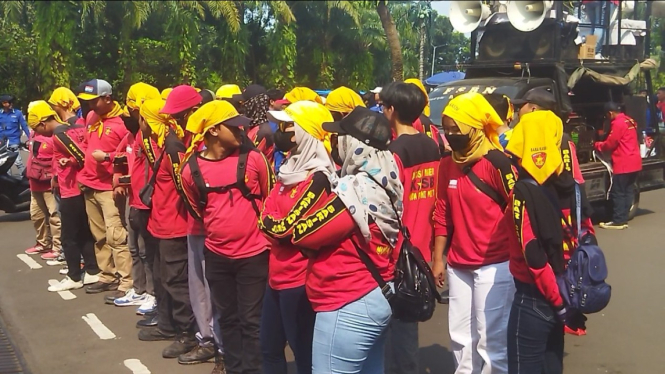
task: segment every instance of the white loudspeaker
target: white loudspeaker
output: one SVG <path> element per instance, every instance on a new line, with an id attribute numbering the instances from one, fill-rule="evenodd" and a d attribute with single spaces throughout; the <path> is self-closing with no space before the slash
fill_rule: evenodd
<path id="1" fill-rule="evenodd" d="M 473 31 L 480 25 L 481 21 L 489 17 L 491 12 L 489 7 L 480 1 L 457 1 L 452 3 L 449 16 L 451 24 L 456 31 L 463 33 L 468 33 Z"/>
<path id="2" fill-rule="evenodd" d="M 661 0 L 653 0 L 655 1 L 651 1 L 652 5 L 652 9 L 651 16 L 656 17 L 665 17 L 665 1 Z"/>
<path id="3" fill-rule="evenodd" d="M 525 32 L 533 31 L 540 26 L 545 18 L 548 14 L 553 5 L 553 1 L 509 1 L 507 9 L 508 18 L 510 22 L 517 30 Z"/>

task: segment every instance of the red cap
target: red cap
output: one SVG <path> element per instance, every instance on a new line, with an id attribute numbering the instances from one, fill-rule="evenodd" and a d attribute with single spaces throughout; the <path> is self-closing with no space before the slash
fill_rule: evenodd
<path id="1" fill-rule="evenodd" d="M 276 100 L 275 103 L 277 105 L 287 105 L 291 103 L 288 100 L 284 99 L 278 99 L 280 100 Z"/>
<path id="2" fill-rule="evenodd" d="M 196 90 L 194 87 L 187 85 L 181 85 L 174 88 L 173 89 L 167 98 L 166 102 L 160 113 L 169 114 L 171 115 L 179 113 L 192 108 L 201 103 L 203 99 L 201 95 Z"/>

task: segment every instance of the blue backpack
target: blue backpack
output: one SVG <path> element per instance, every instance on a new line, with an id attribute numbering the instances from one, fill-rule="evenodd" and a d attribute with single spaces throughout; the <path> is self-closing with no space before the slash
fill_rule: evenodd
<path id="1" fill-rule="evenodd" d="M 577 236 L 579 245 L 575 248 L 564 272 L 557 276 L 557 282 L 560 293 L 567 307 L 585 314 L 595 313 L 600 311 L 608 305 L 611 297 L 611 286 L 605 282 L 608 270 L 603 252 L 590 235 L 583 235 L 581 227 L 581 194 L 579 185 L 575 184 Z M 549 199 L 554 207 L 560 214 L 564 223 L 568 224 L 555 198 L 546 189 L 540 188 Z M 537 185 L 536 181 L 528 180 L 527 182 Z"/>

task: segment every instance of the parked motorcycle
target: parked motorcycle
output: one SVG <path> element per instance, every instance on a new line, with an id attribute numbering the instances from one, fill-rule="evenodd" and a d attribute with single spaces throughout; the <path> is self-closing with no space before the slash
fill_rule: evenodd
<path id="1" fill-rule="evenodd" d="M 30 201 L 31 197 L 29 187 L 29 183 L 24 171 L 21 176 L 12 176 L 9 172 L 15 161 L 18 156 L 18 152 L 13 152 L 8 150 L 6 144 L 0 146 L 0 209 L 8 213 L 20 212 L 29 210 Z"/>

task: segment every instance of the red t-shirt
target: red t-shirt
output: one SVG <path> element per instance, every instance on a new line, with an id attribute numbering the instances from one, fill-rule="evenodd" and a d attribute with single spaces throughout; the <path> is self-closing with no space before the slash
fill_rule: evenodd
<path id="1" fill-rule="evenodd" d="M 330 191 L 330 183 L 326 175 L 320 172 L 316 172 L 308 177 L 305 181 L 293 186 L 284 186 L 278 181 L 265 202 L 260 224 L 262 231 L 268 235 L 272 242 L 269 266 L 269 286 L 277 290 L 292 288 L 304 285 L 308 260 L 290 240 L 292 236 L 297 220 L 309 214 L 321 198 L 328 195 Z"/>
<path id="2" fill-rule="evenodd" d="M 155 237 L 161 239 L 170 239 L 183 237 L 187 236 L 187 218 L 188 214 L 183 192 L 181 179 L 177 171 L 186 149 L 183 143 L 173 134 L 167 134 L 163 149 L 157 150 L 159 154 L 165 152 L 157 170 L 152 198 L 152 207 L 147 227 L 148 231 Z"/>
<path id="3" fill-rule="evenodd" d="M 395 262 L 392 249 L 376 224 L 370 224 L 372 239 L 368 244 L 357 227 L 352 217 L 339 197 L 333 193 L 325 192 L 313 205 L 305 216 L 295 222 L 292 234 L 290 238 L 292 244 L 303 248 L 312 254 L 309 261 L 306 283 L 307 294 L 315 312 L 333 311 L 359 299 L 378 286 L 364 263 L 360 260 L 356 245 L 366 252 L 374 263 L 385 281 L 393 280 Z"/>
<path id="4" fill-rule="evenodd" d="M 54 153 L 53 138 L 44 136 L 34 133 L 31 143 L 29 147 L 29 152 L 27 164 L 27 168 L 30 168 L 34 159 L 44 162 L 48 162 L 50 165 L 49 167 L 51 172 L 54 172 L 52 166 Z M 51 190 L 51 180 L 39 180 L 28 178 L 30 191 L 35 192 L 45 192 Z"/>
<path id="5" fill-rule="evenodd" d="M 56 128 L 53 138 L 53 167 L 58 180 L 59 191 L 61 198 L 68 198 L 80 195 L 81 191 L 78 185 L 77 177 L 83 165 L 78 162 L 76 155 L 82 160 L 84 158 L 87 147 L 87 130 L 83 119 L 78 119 L 72 126 L 63 125 Z M 69 138 L 72 149 L 69 149 L 59 138 L 59 136 L 65 136 Z M 59 165 L 59 160 L 64 158 L 69 159 L 69 162 L 64 166 Z"/>
<path id="6" fill-rule="evenodd" d="M 435 206 L 439 168 L 439 163 L 441 158 L 438 145 L 425 134 L 420 133 L 412 135 L 401 135 L 389 145 L 389 149 L 393 154 L 399 169 L 399 177 L 404 187 L 403 206 L 403 223 L 410 230 L 412 243 L 421 251 L 426 261 L 431 261 L 433 230 L 432 214 Z M 400 248 L 402 240 L 401 235 L 396 248 Z"/>
<path id="7" fill-rule="evenodd" d="M 486 265 L 504 262 L 509 260 L 508 243 L 514 230 L 509 220 L 505 219 L 502 207 L 474 185 L 468 175 L 464 173 L 450 156 L 441 161 L 439 176 L 439 191 L 434 214 L 434 227 L 436 236 L 448 236 L 452 231 L 452 236 L 447 261 L 450 266 L 457 268 L 476 268 Z M 516 179 L 516 175 L 509 159 L 499 151 L 490 151 L 495 153 L 491 157 L 497 160 L 498 168 L 485 157 L 473 165 L 472 170 L 479 178 L 501 196 L 507 204 L 509 200 L 509 196 Z"/>
<path id="8" fill-rule="evenodd" d="M 88 133 L 88 147 L 85 154 L 85 160 L 83 168 L 78 175 L 78 182 L 83 185 L 90 188 L 101 191 L 112 191 L 113 187 L 113 159 L 119 144 L 128 133 L 126 128 L 122 119 L 119 117 L 106 118 L 103 122 L 103 130 L 101 136 L 96 131 Z M 109 154 L 112 159 L 109 161 L 97 162 L 91 155 L 96 150 L 100 150 Z M 96 122 L 98 117 L 94 112 L 89 112 L 87 120 L 88 127 L 89 125 Z"/>
<path id="9" fill-rule="evenodd" d="M 191 206 L 195 208 L 202 218 L 206 237 L 205 242 L 206 248 L 216 253 L 233 259 L 248 258 L 261 253 L 270 247 L 268 240 L 261 232 L 258 227 L 258 217 L 250 201 L 244 197 L 238 189 L 233 188 L 226 192 L 208 192 L 206 206 L 202 209 L 198 206 L 200 193 L 194 183 L 188 163 L 182 170 L 182 179 L 184 190 Z M 220 187 L 235 184 L 239 154 L 238 150 L 231 155 L 221 160 L 208 160 L 198 155 L 197 160 L 204 182 L 211 187 Z M 245 176 L 245 183 L 252 193 L 266 198 L 273 184 L 272 173 L 264 156 L 260 152 L 249 151 Z M 262 206 L 261 199 L 254 199 L 260 210 Z"/>

